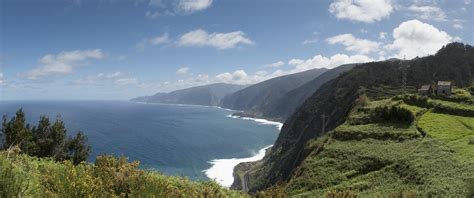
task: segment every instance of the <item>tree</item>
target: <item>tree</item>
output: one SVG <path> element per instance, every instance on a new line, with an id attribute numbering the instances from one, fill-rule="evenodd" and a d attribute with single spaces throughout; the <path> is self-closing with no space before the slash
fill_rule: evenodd
<path id="1" fill-rule="evenodd" d="M 66 138 L 67 130 L 60 116 L 58 116 L 53 124 L 52 124 L 47 116 L 40 116 L 39 124 L 30 129 L 29 125 L 26 123 L 25 114 L 21 108 L 12 119 L 8 120 L 6 116 L 3 117 L 3 122 L 1 131 L 5 136 L 5 141 L 3 145 L 4 149 L 7 149 L 12 146 L 19 145 L 22 152 L 33 156 L 44 157 L 51 157 L 58 161 L 65 160 L 71 160 L 75 165 L 87 159 L 91 149 L 87 142 L 87 138 L 83 132 L 79 132 L 73 137 Z"/>
<path id="2" fill-rule="evenodd" d="M 9 121 L 8 121 L 6 116 L 3 116 L 3 122 L 1 130 L 5 136 L 5 141 L 3 147 L 6 149 L 12 146 L 18 145 L 22 151 L 31 152 L 34 148 L 34 143 L 33 143 L 31 130 L 29 126 L 26 122 L 25 114 L 21 108 L 16 113 L 14 117 Z"/>
<path id="3" fill-rule="evenodd" d="M 37 150 L 36 150 L 35 154 L 39 157 L 43 157 L 50 156 L 54 149 L 53 148 L 54 143 L 53 139 L 50 138 L 51 130 L 51 125 L 48 117 L 44 116 L 40 116 L 40 119 L 37 127 L 33 127 L 32 131 L 33 135 L 33 138 L 36 143 Z"/>
<path id="4" fill-rule="evenodd" d="M 79 131 L 74 138 L 70 137 L 69 138 L 66 142 L 65 146 L 66 155 L 66 159 L 71 160 L 74 164 L 78 164 L 83 161 L 87 160 L 87 158 L 89 155 L 91 148 L 87 143 L 87 137 L 82 133 L 84 132 Z"/>

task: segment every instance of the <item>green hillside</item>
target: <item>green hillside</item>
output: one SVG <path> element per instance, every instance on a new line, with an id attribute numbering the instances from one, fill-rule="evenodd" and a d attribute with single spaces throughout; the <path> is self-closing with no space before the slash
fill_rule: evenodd
<path id="1" fill-rule="evenodd" d="M 468 197 L 474 195 L 474 117 L 453 115 L 458 109 L 460 115 L 466 109 L 474 113 L 473 105 L 459 102 L 450 114 L 437 112 L 436 107 L 425 108 L 424 105 L 409 105 L 403 102 L 403 98 L 417 98 L 422 101 L 427 98 L 412 95 L 405 95 L 387 99 L 360 103 L 352 109 L 345 123 L 337 127 L 326 135 L 309 141 L 305 149 L 308 155 L 302 163 L 293 173 L 288 182 L 279 186 L 285 194 L 303 196 L 323 196 L 329 191 L 349 191 L 362 197 L 375 196 L 390 196 L 397 197 L 401 195 L 408 197 Z M 438 103 L 453 103 L 442 100 L 434 100 Z"/>
<path id="2" fill-rule="evenodd" d="M 98 157 L 95 164 L 82 163 L 78 165 L 73 165 L 70 161 L 58 162 L 48 158 L 39 158 L 33 157 L 23 154 L 19 154 L 12 150 L 0 152 L 0 197 L 118 197 L 249 197 L 237 191 L 233 191 L 222 188 L 216 182 L 195 182 L 181 177 L 165 176 L 157 172 L 141 170 L 137 168 L 139 164 L 138 162 L 128 162 L 126 158 L 117 158 L 110 156 L 106 156 Z"/>
<path id="3" fill-rule="evenodd" d="M 251 168 L 248 172 L 248 189 L 252 192 L 259 191 L 278 184 L 288 182 L 295 173 L 305 162 L 310 153 L 306 148 L 309 142 L 317 138 L 325 136 L 328 132 L 348 122 L 348 117 L 352 114 L 355 103 L 361 95 L 365 95 L 372 101 L 387 99 L 405 93 L 413 93 L 422 85 L 444 80 L 452 80 L 457 87 L 468 87 L 472 85 L 474 77 L 474 50 L 472 46 L 459 43 L 451 43 L 442 48 L 434 55 L 406 61 L 397 60 L 367 63 L 358 65 L 349 71 L 324 84 L 295 111 L 286 121 L 274 145 L 261 162 Z M 420 107 L 432 109 L 439 113 L 452 115 L 456 114 L 467 117 L 473 117 L 470 109 L 473 103 L 471 99 L 465 100 L 462 95 L 457 97 L 445 100 L 435 97 L 428 101 L 415 101 L 411 104 L 408 98 L 402 101 L 413 106 L 417 102 L 424 103 Z M 378 117 L 398 120 L 409 119 L 402 116 L 398 119 L 396 113 L 406 114 L 406 108 L 398 108 L 381 110 Z M 411 134 L 396 134 L 386 133 L 376 140 L 385 141 L 396 141 L 391 139 L 399 136 L 403 139 L 411 138 Z M 351 131 L 365 138 L 366 129 L 373 130 L 374 125 L 361 126 L 365 130 Z M 323 120 L 322 115 L 327 116 L 325 131 L 322 130 Z M 364 121 L 364 116 L 361 117 L 358 121 Z M 411 126 L 398 126 L 404 129 Z M 385 126 L 385 122 L 376 122 Z M 390 129 L 395 126 L 386 126 Z M 466 103 L 460 106 L 459 103 Z"/>

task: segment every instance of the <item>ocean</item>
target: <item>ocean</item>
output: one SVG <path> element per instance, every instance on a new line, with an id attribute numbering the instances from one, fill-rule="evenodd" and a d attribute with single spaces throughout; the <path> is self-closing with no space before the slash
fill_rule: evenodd
<path id="1" fill-rule="evenodd" d="M 241 119 L 230 116 L 234 111 L 213 107 L 182 105 L 147 104 L 124 101 L 0 101 L 0 113 L 10 117 L 21 107 L 25 112 L 29 123 L 36 125 L 40 115 L 47 115 L 52 121 L 59 115 L 64 122 L 68 130 L 68 134 L 74 134 L 78 131 L 83 131 L 87 136 L 92 149 L 89 161 L 93 162 L 98 155 L 109 154 L 120 156 L 126 156 L 132 161 L 137 160 L 141 161 L 141 168 L 156 170 L 168 175 L 185 176 L 195 180 L 205 180 L 212 178 L 224 186 L 230 186 L 233 180 L 232 175 L 232 169 L 239 162 L 259 160 L 264 156 L 264 149 L 272 145 L 278 136 L 281 123 L 267 121 L 262 119 Z"/>

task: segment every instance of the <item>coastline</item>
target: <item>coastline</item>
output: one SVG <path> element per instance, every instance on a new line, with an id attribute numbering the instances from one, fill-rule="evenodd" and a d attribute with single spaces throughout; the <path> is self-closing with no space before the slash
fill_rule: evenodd
<path id="1" fill-rule="evenodd" d="M 274 145 L 268 145 L 261 149 L 257 153 L 250 157 L 244 158 L 219 159 L 214 159 L 208 162 L 212 165 L 209 169 L 203 171 L 209 179 L 214 180 L 222 186 L 229 188 L 235 180 L 233 175 L 235 166 L 236 166 L 240 163 L 247 162 L 252 162 L 260 160 L 264 158 L 267 149 Z M 273 125 L 277 127 L 279 131 L 282 129 L 283 123 L 272 121 L 267 120 L 259 118 L 242 117 L 238 116 L 228 115 L 227 117 L 236 119 L 240 119 L 252 121 L 256 122 L 263 125 Z"/>
<path id="2" fill-rule="evenodd" d="M 214 159 L 207 162 L 212 165 L 210 168 L 202 171 L 208 178 L 215 181 L 222 186 L 229 188 L 235 180 L 233 175 L 235 166 L 236 166 L 240 163 L 257 161 L 263 159 L 265 155 L 267 149 L 272 147 L 274 145 L 267 145 L 259 150 L 258 152 L 249 157 L 242 158 Z M 225 117 L 236 119 L 240 119 L 244 120 L 253 121 L 258 124 L 265 125 L 271 125 L 275 126 L 280 133 L 283 123 L 274 121 L 267 120 L 262 118 L 257 118 L 241 116 L 237 116 L 232 114 L 230 114 Z M 163 105 L 184 106 L 207 107 L 216 108 L 228 111 L 235 112 L 240 112 L 242 111 L 223 108 L 219 106 L 194 105 L 192 104 L 181 104 L 159 103 L 150 103 L 144 102 L 130 101 L 133 102 L 143 104 L 158 104 Z"/>

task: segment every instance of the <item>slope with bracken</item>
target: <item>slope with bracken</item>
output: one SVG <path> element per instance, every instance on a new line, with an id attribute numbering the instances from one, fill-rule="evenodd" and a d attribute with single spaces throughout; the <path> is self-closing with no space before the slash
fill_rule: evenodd
<path id="1" fill-rule="evenodd" d="M 420 187 L 422 181 L 424 185 L 433 180 L 423 176 L 420 182 L 417 175 L 410 175 L 413 171 L 403 172 L 407 165 L 409 170 L 414 164 L 410 162 L 402 163 L 395 163 L 390 159 L 374 157 L 375 161 L 368 158 L 368 168 L 364 168 L 364 160 L 367 156 L 361 156 L 360 170 L 344 173 L 348 175 L 332 175 L 337 169 L 324 169 L 324 166 L 317 165 L 308 169 L 302 169 L 315 158 L 309 158 L 315 153 L 314 149 L 305 149 L 315 141 L 323 141 L 321 137 L 325 136 L 326 131 L 332 131 L 339 126 L 344 129 L 348 116 L 361 95 L 366 95 L 369 100 L 381 100 L 405 93 L 415 92 L 415 87 L 440 80 L 453 80 L 458 87 L 468 86 L 473 82 L 474 72 L 474 47 L 458 43 L 452 43 L 443 48 L 435 55 L 416 59 L 409 61 L 390 61 L 369 63 L 356 66 L 354 69 L 325 84 L 298 108 L 295 112 L 285 123 L 275 144 L 262 161 L 256 163 L 245 170 L 246 180 L 245 185 L 251 191 L 256 191 L 281 183 L 288 183 L 290 192 L 303 193 L 310 189 L 318 190 L 317 185 L 303 183 L 297 184 L 295 175 L 306 175 L 310 170 L 319 173 L 325 172 L 329 180 L 321 183 L 320 187 L 336 186 L 343 183 L 345 178 L 364 176 L 371 172 L 378 170 L 383 173 L 390 164 L 399 164 L 390 170 L 399 173 L 399 178 L 407 180 L 396 180 L 400 182 L 414 182 L 415 187 Z M 394 126 L 381 122 L 374 125 L 361 126 L 360 134 L 355 135 L 362 138 L 349 141 L 356 141 L 345 146 L 361 144 L 360 148 L 365 148 L 364 132 L 376 131 L 409 130 L 401 133 L 401 140 L 393 140 L 408 143 L 412 141 L 422 141 L 411 145 L 416 145 L 420 152 L 414 152 L 412 157 L 416 160 L 421 160 L 432 154 L 448 155 L 450 153 L 442 153 L 446 148 L 436 144 L 434 140 L 424 139 L 418 136 L 419 132 L 413 133 L 414 128 L 411 124 L 407 126 Z M 344 146 L 340 146 L 341 150 L 327 154 L 332 155 L 336 154 L 349 157 L 359 157 L 348 150 L 344 150 Z M 381 139 L 368 138 L 368 141 L 383 141 L 373 143 L 388 145 L 384 149 L 389 151 L 391 142 L 386 142 L 385 135 L 381 135 Z M 359 191 L 375 190 L 371 185 L 363 184 Z M 321 128 L 323 114 L 325 118 L 325 131 Z M 328 164 L 337 163 L 337 159 L 329 159 Z M 442 188 L 442 182 L 430 187 Z M 453 182 L 455 189 L 463 184 Z M 424 174 L 430 174 L 429 170 L 418 172 Z M 428 189 L 418 191 L 427 194 Z M 349 163 L 358 160 L 354 159 L 345 161 Z M 321 160 L 314 160 L 312 164 L 321 162 Z M 385 185 L 391 182 L 378 181 Z M 438 193 L 442 193 L 442 190 L 433 190 Z M 318 182 L 320 178 L 311 178 Z M 318 172 L 317 167 L 323 168 Z M 374 150 L 383 149 L 373 147 Z M 340 138 L 345 137 L 343 132 Z M 454 171 L 461 169 L 450 169 Z M 399 189 L 404 190 L 406 186 Z M 445 164 L 449 170 L 449 165 Z M 237 177 L 236 182 L 240 182 Z"/>

